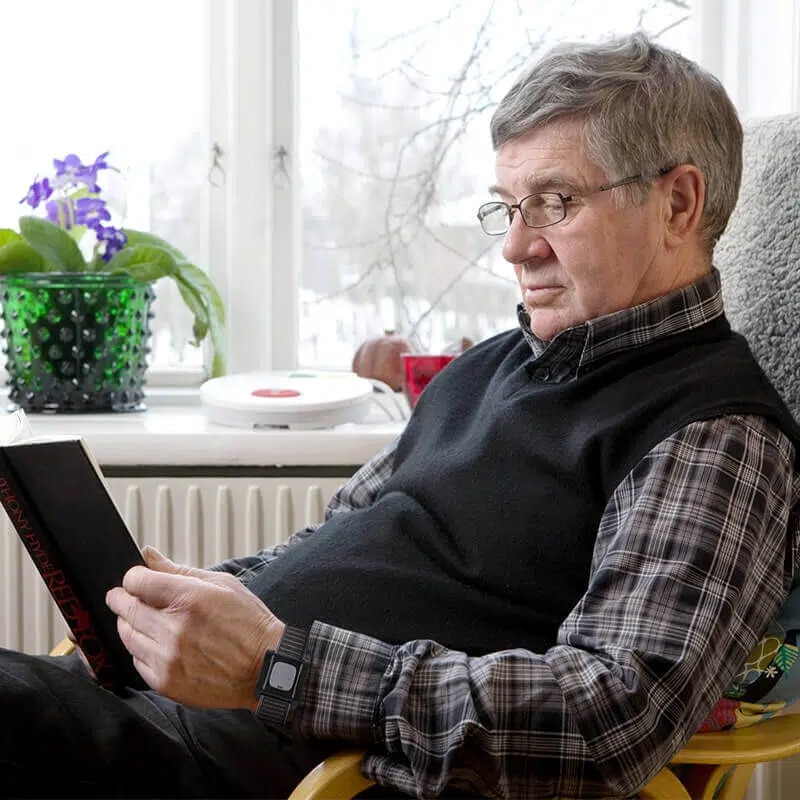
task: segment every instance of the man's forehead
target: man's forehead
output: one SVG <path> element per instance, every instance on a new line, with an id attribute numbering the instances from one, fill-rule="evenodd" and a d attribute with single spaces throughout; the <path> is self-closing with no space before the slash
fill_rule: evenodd
<path id="1" fill-rule="evenodd" d="M 530 192 L 556 187 L 581 189 L 605 178 L 604 171 L 589 159 L 583 147 L 582 125 L 574 120 L 548 123 L 507 141 L 497 148 L 495 168 L 498 183 L 490 188 L 497 193 L 516 193 L 523 190 Z"/>
<path id="2" fill-rule="evenodd" d="M 576 155 L 575 164 L 542 164 L 541 166 L 522 164 L 516 169 L 511 165 L 497 166 L 497 182 L 490 187 L 491 192 L 497 194 L 519 193 L 521 191 L 528 193 L 539 191 L 565 189 L 570 190 L 583 189 L 602 179 L 601 170 L 595 175 L 587 175 L 586 161 Z"/>

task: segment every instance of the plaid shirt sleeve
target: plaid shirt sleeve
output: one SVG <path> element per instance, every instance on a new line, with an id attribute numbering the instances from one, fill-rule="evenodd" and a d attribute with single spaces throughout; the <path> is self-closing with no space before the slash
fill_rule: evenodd
<path id="1" fill-rule="evenodd" d="M 422 639 L 394 647 L 357 633 L 315 622 L 307 651 L 311 664 L 299 729 L 308 736 L 342 740 L 368 748 L 363 770 L 380 783 L 417 796 L 437 796 L 446 785 L 466 787 L 484 796 L 513 798 L 626 796 L 634 793 L 664 765 L 698 727 L 779 608 L 797 564 L 797 520 L 789 513 L 800 501 L 800 482 L 793 471 L 793 448 L 784 435 L 758 416 L 732 416 L 691 424 L 654 448 L 619 485 L 604 512 L 597 538 L 588 590 L 560 628 L 557 644 L 543 654 L 514 649 L 474 658 Z"/>
<path id="2" fill-rule="evenodd" d="M 398 440 L 393 440 L 374 457 L 360 468 L 334 495 L 327 505 L 324 516 L 326 520 L 335 515 L 370 505 L 391 473 Z M 210 570 L 228 572 L 233 574 L 245 585 L 271 562 L 287 549 L 296 546 L 312 534 L 320 525 L 311 525 L 293 534 L 286 541 L 248 556 L 229 559 L 209 567 Z"/>

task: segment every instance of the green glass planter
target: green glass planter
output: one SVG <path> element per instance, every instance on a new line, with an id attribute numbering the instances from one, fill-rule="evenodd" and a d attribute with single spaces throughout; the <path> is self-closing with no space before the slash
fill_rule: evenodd
<path id="1" fill-rule="evenodd" d="M 143 410 L 146 359 L 149 349 L 151 310 L 154 293 L 151 285 L 139 283 L 126 274 L 94 273 L 20 273 L 0 276 L 0 299 L 4 324 L 5 354 L 11 407 L 33 412 L 119 412 Z"/>

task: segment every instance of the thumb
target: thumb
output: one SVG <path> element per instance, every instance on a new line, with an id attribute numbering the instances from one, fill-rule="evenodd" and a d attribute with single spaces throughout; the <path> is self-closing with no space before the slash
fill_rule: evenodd
<path id="1" fill-rule="evenodd" d="M 204 577 L 205 571 L 182 564 L 178 564 L 167 557 L 156 548 L 150 545 L 146 545 L 142 550 L 142 554 L 146 564 L 150 569 L 161 572 L 197 577 Z"/>

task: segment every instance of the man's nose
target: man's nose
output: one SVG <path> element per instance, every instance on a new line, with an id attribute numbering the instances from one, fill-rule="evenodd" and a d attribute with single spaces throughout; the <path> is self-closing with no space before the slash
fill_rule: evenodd
<path id="1" fill-rule="evenodd" d="M 546 229 L 540 228 L 532 228 L 526 225 L 518 211 L 513 217 L 508 231 L 505 235 L 502 250 L 503 257 L 512 264 L 519 264 L 528 261 L 547 257 L 552 251 L 543 234 Z"/>

